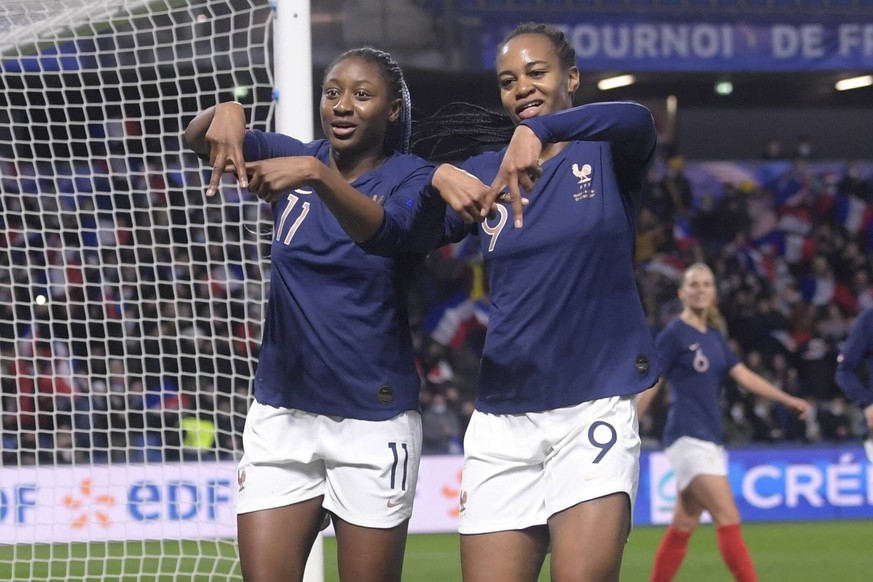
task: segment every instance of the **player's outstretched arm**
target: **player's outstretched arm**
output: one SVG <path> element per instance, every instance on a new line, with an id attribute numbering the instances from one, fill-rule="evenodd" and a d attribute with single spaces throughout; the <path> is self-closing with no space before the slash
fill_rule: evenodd
<path id="1" fill-rule="evenodd" d="M 767 399 L 781 403 L 802 419 L 806 417 L 811 407 L 807 401 L 787 394 L 741 363 L 737 363 L 729 372 L 733 380 L 750 392 Z"/>
<path id="2" fill-rule="evenodd" d="M 382 223 L 384 213 L 380 202 L 365 195 L 351 186 L 339 173 L 335 168 L 327 166 L 313 156 L 293 156 L 266 159 L 245 164 L 245 171 L 251 177 L 248 189 L 263 200 L 272 203 L 290 191 L 306 185 L 314 189 L 352 240 L 359 243 L 373 236 Z"/>
<path id="3" fill-rule="evenodd" d="M 643 105 L 629 101 L 616 101 L 582 105 L 569 109 L 524 120 L 520 124 L 530 127 L 543 144 L 570 141 L 608 141 L 623 158 L 641 163 L 650 159 L 657 142 L 657 132 L 651 112 Z"/>

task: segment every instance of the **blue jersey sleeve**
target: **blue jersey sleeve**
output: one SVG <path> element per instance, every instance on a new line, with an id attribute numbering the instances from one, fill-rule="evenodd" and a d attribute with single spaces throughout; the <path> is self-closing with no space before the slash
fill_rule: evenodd
<path id="1" fill-rule="evenodd" d="M 873 308 L 868 308 L 856 319 L 845 345 L 838 357 L 838 363 L 835 380 L 838 385 L 845 394 L 863 408 L 873 404 L 873 376 L 868 381 L 868 386 L 864 385 L 858 374 L 859 369 L 873 354 Z M 873 367 L 868 364 L 868 374 Z"/>
<path id="2" fill-rule="evenodd" d="M 722 345 L 724 356 L 724 369 L 725 373 L 729 373 L 737 364 L 741 363 L 740 359 L 737 355 L 731 348 L 726 338 L 722 332 L 716 329 L 718 336 Z"/>
<path id="3" fill-rule="evenodd" d="M 249 130 L 245 132 L 243 147 L 244 158 L 248 161 L 256 161 L 271 158 L 307 155 L 316 155 L 317 146 L 319 142 L 314 142 L 306 144 L 292 137 L 283 134 L 253 130 Z"/>
<path id="4" fill-rule="evenodd" d="M 386 256 L 390 256 L 402 252 L 426 253 L 442 245 L 452 241 L 446 228 L 447 207 L 429 185 L 435 168 L 428 164 L 422 166 L 407 177 L 403 182 L 403 187 L 411 196 L 393 196 L 385 203 L 383 220 L 378 231 L 368 240 L 360 243 L 361 248 L 371 253 Z"/>
<path id="5" fill-rule="evenodd" d="M 641 203 L 639 198 L 643 191 L 649 167 L 653 159 L 657 141 L 657 131 L 650 111 L 642 105 L 632 102 L 605 102 L 584 105 L 551 114 L 536 117 L 522 122 L 533 130 L 543 143 L 567 141 L 588 141 L 609 143 L 616 175 L 622 195 L 630 205 L 629 212 L 636 217 Z"/>
<path id="6" fill-rule="evenodd" d="M 647 163 L 652 156 L 657 142 L 657 133 L 652 115 L 646 107 L 634 102 L 606 102 L 587 104 L 562 111 L 525 120 L 520 123 L 530 128 L 544 144 L 565 141 L 604 141 L 610 143 L 614 154 L 625 160 L 641 163 Z"/>

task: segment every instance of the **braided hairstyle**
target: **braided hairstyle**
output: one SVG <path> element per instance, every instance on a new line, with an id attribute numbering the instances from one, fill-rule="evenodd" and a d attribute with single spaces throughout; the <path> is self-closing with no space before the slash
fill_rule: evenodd
<path id="1" fill-rule="evenodd" d="M 327 67 L 328 71 L 340 62 L 353 57 L 361 58 L 370 64 L 377 66 L 382 72 L 384 79 L 388 84 L 392 98 L 401 98 L 401 111 L 398 120 L 390 124 L 385 139 L 385 152 L 389 153 L 394 150 L 398 150 L 403 153 L 409 153 L 412 127 L 411 97 L 400 66 L 387 52 L 371 47 L 361 47 L 346 51 L 340 55 Z"/>
<path id="2" fill-rule="evenodd" d="M 515 127 L 510 117 L 504 113 L 499 113 L 470 103 L 456 102 L 447 104 L 429 116 L 416 116 L 412 136 L 412 151 L 420 156 L 433 161 L 459 161 L 485 150 L 505 146 L 511 138 Z M 497 48 L 498 56 L 506 44 L 515 37 L 528 34 L 545 36 L 551 43 L 562 67 L 567 70 L 576 65 L 575 51 L 562 31 L 551 25 L 533 22 L 526 22 L 518 26 L 501 41 Z"/>
<path id="3" fill-rule="evenodd" d="M 510 116 L 471 103 L 461 102 L 453 102 L 445 105 L 429 116 L 418 115 L 413 125 L 412 142 L 412 152 L 421 157 L 433 161 L 460 161 L 485 150 L 505 146 L 509 141 L 515 128 Z"/>

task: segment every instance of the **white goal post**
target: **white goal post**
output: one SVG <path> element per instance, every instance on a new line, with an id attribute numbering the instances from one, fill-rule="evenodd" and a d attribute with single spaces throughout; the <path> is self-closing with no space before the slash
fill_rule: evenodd
<path id="1" fill-rule="evenodd" d="M 235 535 L 236 462 L 241 453 L 241 434 L 258 349 L 269 262 L 270 209 L 226 179 L 219 197 L 205 199 L 206 166 L 180 144 L 183 127 L 198 110 L 233 98 L 245 104 L 252 127 L 284 131 L 306 140 L 312 133 L 311 98 L 283 108 L 283 95 L 312 95 L 308 0 L 3 0 L 0 9 L 0 422 L 0 580 L 240 580 Z M 319 544 L 309 579 L 322 580 Z M 275 56 L 292 55 L 274 75 Z"/>

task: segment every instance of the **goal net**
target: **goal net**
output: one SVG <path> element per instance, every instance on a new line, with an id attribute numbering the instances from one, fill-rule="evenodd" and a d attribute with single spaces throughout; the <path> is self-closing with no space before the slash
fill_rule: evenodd
<path id="1" fill-rule="evenodd" d="M 195 113 L 216 102 L 236 99 L 245 103 L 253 127 L 265 129 L 272 124 L 270 26 L 273 15 L 269 0 L 4 0 L 0 5 L 0 379 L 0 580 L 239 580 L 235 543 L 236 461 L 241 453 L 241 433 L 258 349 L 271 225 L 268 208 L 227 180 L 219 197 L 204 198 L 205 166 L 182 147 L 181 132 Z"/>

